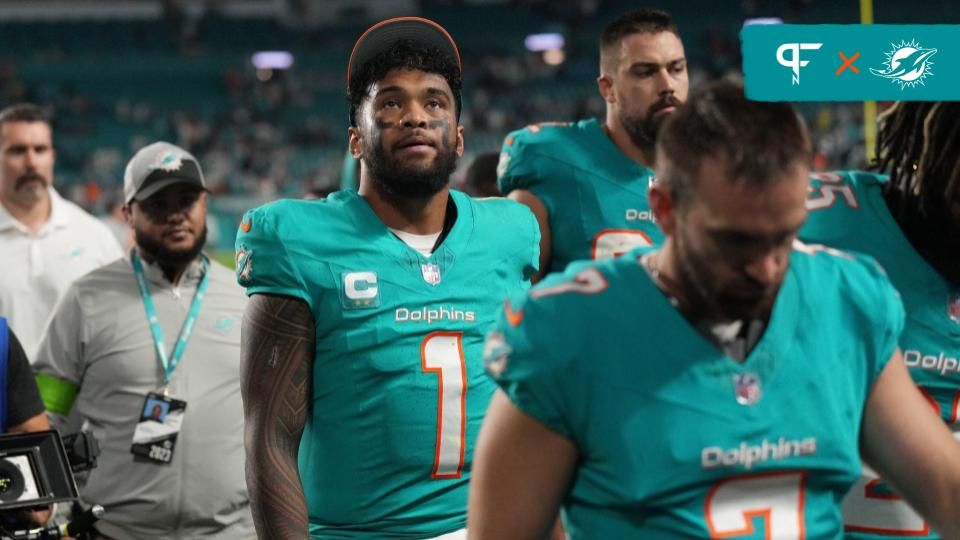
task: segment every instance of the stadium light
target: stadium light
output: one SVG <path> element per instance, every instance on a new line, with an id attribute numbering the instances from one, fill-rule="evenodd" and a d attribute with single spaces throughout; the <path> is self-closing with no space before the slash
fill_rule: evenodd
<path id="1" fill-rule="evenodd" d="M 766 17 L 764 18 L 749 18 L 744 21 L 743 26 L 754 25 L 764 25 L 783 24 L 783 19 L 776 17 Z"/>
<path id="2" fill-rule="evenodd" d="M 563 50 L 558 48 L 559 49 L 550 49 L 543 52 L 543 61 L 548 65 L 553 66 L 557 66 L 561 64 L 565 61 L 565 54 Z"/>
<path id="3" fill-rule="evenodd" d="M 532 52 L 540 52 L 558 49 L 563 49 L 565 45 L 565 39 L 560 33 L 539 33 L 528 35 L 524 41 L 525 47 Z"/>
<path id="4" fill-rule="evenodd" d="M 290 52 L 284 51 L 261 51 L 253 54 L 251 60 L 253 66 L 259 70 L 262 69 L 285 70 L 290 68 L 294 61 L 294 57 Z"/>

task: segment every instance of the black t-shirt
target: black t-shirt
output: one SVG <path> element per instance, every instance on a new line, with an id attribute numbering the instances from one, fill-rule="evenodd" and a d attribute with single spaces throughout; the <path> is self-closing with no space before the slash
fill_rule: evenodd
<path id="1" fill-rule="evenodd" d="M 40 396 L 32 370 L 26 355 L 19 341 L 11 330 L 9 336 L 7 375 L 7 427 L 16 426 L 43 412 L 45 408 Z"/>

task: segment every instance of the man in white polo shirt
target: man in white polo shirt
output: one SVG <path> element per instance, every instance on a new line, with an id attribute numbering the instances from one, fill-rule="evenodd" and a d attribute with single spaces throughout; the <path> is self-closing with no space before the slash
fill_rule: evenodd
<path id="1" fill-rule="evenodd" d="M 103 505 L 107 512 L 96 524 L 96 540 L 192 540 L 200 537 L 221 540 L 252 540 L 255 536 L 244 477 L 243 419 L 240 389 L 240 320 L 247 300 L 232 272 L 202 254 L 206 232 L 207 195 L 201 170 L 194 156 L 169 143 L 157 142 L 139 150 L 127 166 L 124 181 L 125 214 L 134 232 L 135 245 L 128 255 L 75 280 L 57 307 L 42 340 L 34 367 L 41 396 L 56 426 L 75 410 L 100 442 L 102 452 L 80 493 L 84 503 Z"/>
<path id="2" fill-rule="evenodd" d="M 122 256 L 121 248 L 107 227 L 73 203 L 63 199 L 52 186 L 55 155 L 52 143 L 52 131 L 49 119 L 42 109 L 32 104 L 18 104 L 0 111 L 0 252 L 7 263 L 0 274 L 0 315 L 5 316 L 20 339 L 28 358 L 32 362 L 45 324 L 55 304 L 74 280 L 92 270 Z"/>

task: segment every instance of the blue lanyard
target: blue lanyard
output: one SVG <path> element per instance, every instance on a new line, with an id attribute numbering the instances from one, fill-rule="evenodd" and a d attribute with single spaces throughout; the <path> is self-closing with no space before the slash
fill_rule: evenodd
<path id="1" fill-rule="evenodd" d="M 208 270 L 209 262 L 205 255 L 200 255 L 203 267 L 203 276 L 198 285 L 186 318 L 183 323 L 181 330 L 172 354 L 168 357 L 165 349 L 163 329 L 160 325 L 155 306 L 144 272 L 141 260 L 137 253 L 133 252 L 131 256 L 131 261 L 138 286 L 143 302 L 153 338 L 158 359 L 165 370 L 165 387 L 169 382 L 172 374 L 180 362 L 184 353 L 186 345 L 192 333 L 208 284 Z"/>

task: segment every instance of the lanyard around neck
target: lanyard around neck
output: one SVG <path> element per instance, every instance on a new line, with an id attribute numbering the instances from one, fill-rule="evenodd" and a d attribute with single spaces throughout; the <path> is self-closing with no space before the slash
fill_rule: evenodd
<path id="1" fill-rule="evenodd" d="M 172 353 L 168 356 L 165 349 L 163 329 L 160 325 L 155 306 L 144 272 L 143 265 L 137 253 L 133 252 L 131 256 L 131 262 L 142 299 L 153 338 L 157 356 L 165 372 L 165 384 L 169 383 L 172 374 L 180 362 L 191 334 L 207 289 L 209 274 L 208 270 L 209 262 L 205 255 L 201 255 L 203 275 L 198 285 L 186 318 L 183 323 L 175 346 Z"/>

